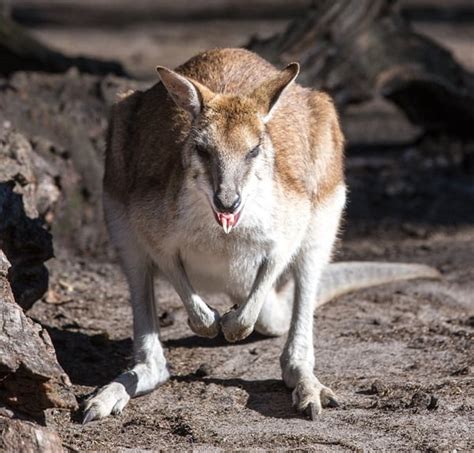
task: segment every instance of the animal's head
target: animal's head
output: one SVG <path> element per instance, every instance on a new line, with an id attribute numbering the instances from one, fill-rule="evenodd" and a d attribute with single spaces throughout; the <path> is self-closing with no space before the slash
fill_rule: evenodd
<path id="1" fill-rule="evenodd" d="M 229 233 L 238 223 L 245 210 L 246 202 L 258 192 L 259 186 L 258 182 L 272 174 L 274 150 L 265 126 L 277 108 L 282 94 L 298 75 L 299 67 L 298 63 L 292 63 L 284 69 L 266 80 L 257 87 L 244 95 L 234 95 L 215 93 L 200 83 L 163 67 L 157 67 L 161 80 L 175 103 L 189 113 L 193 119 L 192 128 L 185 147 L 184 156 L 187 168 L 192 176 L 195 187 L 206 195 L 217 222 Z"/>

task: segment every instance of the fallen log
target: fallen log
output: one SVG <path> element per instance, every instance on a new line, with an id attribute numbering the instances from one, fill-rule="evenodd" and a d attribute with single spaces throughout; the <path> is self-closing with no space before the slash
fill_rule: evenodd
<path id="1" fill-rule="evenodd" d="M 438 131 L 463 137 L 474 137 L 474 75 L 462 67 L 447 50 L 427 37 L 415 32 L 399 13 L 396 0 L 316 0 L 305 17 L 295 18 L 284 32 L 266 39 L 253 38 L 247 47 L 280 66 L 296 60 L 302 65 L 300 80 L 303 84 L 327 91 L 333 95 L 338 106 L 342 109 L 349 104 L 365 101 L 380 95 L 395 104 L 413 124 L 421 126 L 428 132 Z"/>
<path id="2" fill-rule="evenodd" d="M 84 57 L 68 57 L 57 51 L 54 51 L 32 37 L 13 21 L 5 17 L 0 16 L 0 74 L 7 75 L 20 70 L 27 71 L 37 71 L 58 73 L 62 73 L 75 66 L 81 72 L 100 75 L 113 74 L 123 76 L 127 76 L 121 64 L 111 61 L 106 61 Z"/>

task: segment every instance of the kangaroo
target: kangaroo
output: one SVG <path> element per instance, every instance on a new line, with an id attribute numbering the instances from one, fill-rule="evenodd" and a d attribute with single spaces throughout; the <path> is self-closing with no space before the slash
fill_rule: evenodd
<path id="1" fill-rule="evenodd" d="M 199 54 L 175 70 L 157 67 L 160 81 L 148 90 L 134 92 L 115 105 L 112 112 L 105 160 L 104 193 L 105 216 L 111 240 L 117 248 L 130 288 L 134 322 L 134 366 L 101 389 L 86 402 L 84 423 L 121 412 L 131 397 L 149 392 L 168 379 L 169 373 L 160 339 L 154 294 L 154 272 L 158 272 L 172 284 L 187 310 L 189 326 L 197 335 L 212 338 L 221 332 L 230 343 L 244 339 L 254 330 L 269 336 L 289 334 L 280 359 L 283 381 L 292 390 L 294 407 L 314 419 L 323 407 L 338 405 L 332 390 L 320 382 L 314 373 L 313 334 L 313 313 L 315 306 L 347 291 L 400 279 L 438 276 L 434 269 L 417 264 L 329 263 L 346 199 L 343 165 L 344 140 L 332 100 L 327 94 L 302 87 L 295 83 L 300 66 L 293 62 L 280 71 L 256 54 L 242 49 L 218 49 Z M 205 293 L 225 293 L 236 305 L 222 316 L 200 297 Z"/>

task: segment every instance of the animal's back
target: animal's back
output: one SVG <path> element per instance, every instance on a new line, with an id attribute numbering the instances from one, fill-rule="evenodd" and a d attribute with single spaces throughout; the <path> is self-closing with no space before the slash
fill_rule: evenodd
<path id="1" fill-rule="evenodd" d="M 216 93 L 245 95 L 252 92 L 252 90 L 269 77 L 278 73 L 278 70 L 271 64 L 256 54 L 244 49 L 217 49 L 211 50 L 198 54 L 176 69 L 176 72 L 198 81 Z"/>

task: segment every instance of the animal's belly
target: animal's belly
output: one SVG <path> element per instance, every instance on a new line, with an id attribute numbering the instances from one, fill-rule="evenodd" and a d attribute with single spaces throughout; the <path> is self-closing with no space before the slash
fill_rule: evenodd
<path id="1" fill-rule="evenodd" d="M 197 292 L 216 293 L 223 293 L 237 297 L 246 297 L 249 293 L 256 276 L 259 267 L 263 259 L 263 253 L 254 252 L 248 251 L 244 254 L 226 252 L 188 250 L 181 253 L 181 256 L 185 269 L 193 287 Z"/>

